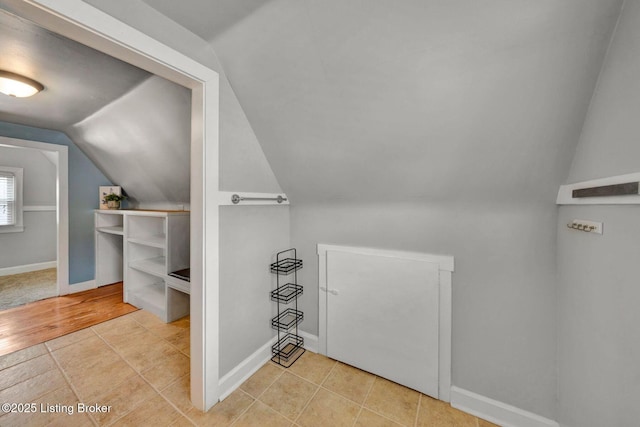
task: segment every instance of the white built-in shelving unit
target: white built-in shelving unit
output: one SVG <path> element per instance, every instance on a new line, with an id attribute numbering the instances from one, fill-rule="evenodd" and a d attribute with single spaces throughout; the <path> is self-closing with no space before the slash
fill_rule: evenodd
<path id="1" fill-rule="evenodd" d="M 155 314 L 165 322 L 169 322 L 189 314 L 189 304 L 190 282 L 168 275 L 172 272 L 189 268 L 190 261 L 189 250 L 190 214 L 186 211 L 107 210 L 95 210 L 96 252 L 96 281 L 98 286 L 124 281 L 124 301 Z"/>

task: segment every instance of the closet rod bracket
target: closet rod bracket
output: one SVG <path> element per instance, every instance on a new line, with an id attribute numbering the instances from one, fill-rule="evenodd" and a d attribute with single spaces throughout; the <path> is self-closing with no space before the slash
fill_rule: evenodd
<path id="1" fill-rule="evenodd" d="M 268 198 L 264 197 L 242 197 L 237 194 L 233 194 L 231 197 L 231 200 L 233 204 L 238 204 L 239 202 L 247 200 L 248 201 L 275 201 L 279 204 L 284 203 L 282 202 L 287 201 L 287 198 L 283 197 L 284 196 L 278 195 L 279 196 L 273 198 L 271 197 Z"/>

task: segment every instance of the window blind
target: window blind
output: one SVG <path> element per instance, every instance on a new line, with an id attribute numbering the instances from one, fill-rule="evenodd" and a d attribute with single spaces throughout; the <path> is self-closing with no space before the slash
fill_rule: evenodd
<path id="1" fill-rule="evenodd" d="M 16 201 L 16 179 L 13 173 L 4 171 L 0 171 L 0 226 L 15 225 L 16 219 L 16 209 L 15 205 Z"/>

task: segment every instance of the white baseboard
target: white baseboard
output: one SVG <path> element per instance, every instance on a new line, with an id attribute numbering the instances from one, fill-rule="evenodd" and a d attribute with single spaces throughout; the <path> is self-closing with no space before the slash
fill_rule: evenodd
<path id="1" fill-rule="evenodd" d="M 94 280 L 91 280 L 87 281 L 68 285 L 68 293 L 76 293 L 97 288 L 96 281 Z"/>
<path id="2" fill-rule="evenodd" d="M 17 266 L 12 267 L 0 268 L 0 276 L 4 276 L 9 275 L 25 273 L 57 267 L 57 261 L 51 261 L 47 262 L 37 263 L 32 264 Z"/>
<path id="3" fill-rule="evenodd" d="M 228 373 L 221 378 L 219 382 L 220 396 L 220 402 L 227 397 L 266 363 L 272 357 L 271 348 L 278 338 L 274 337 L 241 362 Z M 318 352 L 318 337 L 299 330 L 299 334 L 304 338 L 304 346 L 306 350 L 316 353 Z"/>
<path id="4" fill-rule="evenodd" d="M 275 336 L 235 367 L 228 373 L 219 379 L 220 401 L 224 400 L 228 396 L 240 386 L 245 381 L 265 364 L 271 357 L 271 346 L 276 342 L 277 338 Z"/>
<path id="5" fill-rule="evenodd" d="M 304 347 L 305 349 L 314 353 L 318 353 L 319 349 L 319 340 L 318 336 L 314 335 L 312 335 L 303 331 L 299 331 L 299 335 L 303 337 L 304 341 Z"/>
<path id="6" fill-rule="evenodd" d="M 451 406 L 473 415 L 504 427 L 560 427 L 557 422 L 521 409 L 454 386 L 451 386 Z"/>

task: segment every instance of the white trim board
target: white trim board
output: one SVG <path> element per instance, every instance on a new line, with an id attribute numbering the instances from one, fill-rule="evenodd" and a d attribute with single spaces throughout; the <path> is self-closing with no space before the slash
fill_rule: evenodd
<path id="1" fill-rule="evenodd" d="M 219 390 L 220 388 L 220 402 L 227 397 L 272 358 L 271 349 L 272 345 L 277 341 L 277 336 L 275 336 L 241 362 L 229 372 L 220 379 Z M 317 353 L 318 337 L 299 330 L 299 334 L 304 338 L 304 347 L 306 351 Z"/>
<path id="2" fill-rule="evenodd" d="M 15 266 L 10 267 L 0 268 L 0 276 L 4 276 L 25 273 L 47 269 L 53 268 L 57 268 L 57 261 L 50 261 L 48 262 L 44 262 L 25 265 Z"/>
<path id="3" fill-rule="evenodd" d="M 325 244 L 317 244 L 317 254 L 326 257 L 326 251 L 337 251 L 354 253 L 366 255 L 376 255 L 388 257 L 393 257 L 416 260 L 434 263 L 439 265 L 439 270 L 453 272 L 454 270 L 454 257 L 450 255 L 429 254 L 425 253 L 375 248 L 346 246 Z"/>
<path id="4" fill-rule="evenodd" d="M 241 362 L 228 373 L 221 378 L 219 383 L 220 397 L 220 402 L 227 397 L 266 363 L 271 359 L 271 346 L 277 341 L 277 336 L 271 339 L 249 356 Z"/>
<path id="5" fill-rule="evenodd" d="M 192 89 L 191 136 L 191 282 L 201 286 L 193 286 L 191 296 L 191 401 L 196 408 L 206 411 L 219 400 L 219 372 L 218 368 L 219 328 L 218 310 L 219 306 L 219 218 L 217 198 L 219 175 L 218 167 L 219 145 L 219 76 L 217 72 L 119 20 L 82 0 L 5 0 L 17 14 L 50 30 L 107 54 Z M 67 214 L 59 211 L 58 215 Z"/>
<path id="6" fill-rule="evenodd" d="M 34 212 L 51 211 L 55 212 L 57 209 L 55 205 L 27 205 L 23 206 L 23 212 Z"/>
<path id="7" fill-rule="evenodd" d="M 603 197 L 572 198 L 572 191 L 578 189 L 611 185 L 620 184 L 629 182 L 640 181 L 640 172 L 597 179 L 569 184 L 559 186 L 556 204 L 561 205 L 604 205 L 627 204 L 640 204 L 640 195 L 609 196 Z"/>
<path id="8" fill-rule="evenodd" d="M 69 231 L 68 208 L 68 147 L 63 145 L 53 144 L 0 136 L 0 146 L 8 146 L 41 151 L 55 154 L 56 166 L 57 192 L 56 206 L 57 224 L 57 295 L 64 295 L 69 293 Z"/>
<path id="9" fill-rule="evenodd" d="M 298 334 L 304 339 L 304 346 L 305 350 L 314 353 L 319 353 L 319 337 L 300 330 L 299 330 Z"/>
<path id="10" fill-rule="evenodd" d="M 69 294 L 81 292 L 93 289 L 95 289 L 98 287 L 95 280 L 90 280 L 88 281 L 82 282 L 69 285 Z"/>
<path id="11" fill-rule="evenodd" d="M 559 427 L 558 422 L 518 408 L 454 386 L 451 386 L 451 406 L 473 415 L 504 427 Z"/>

